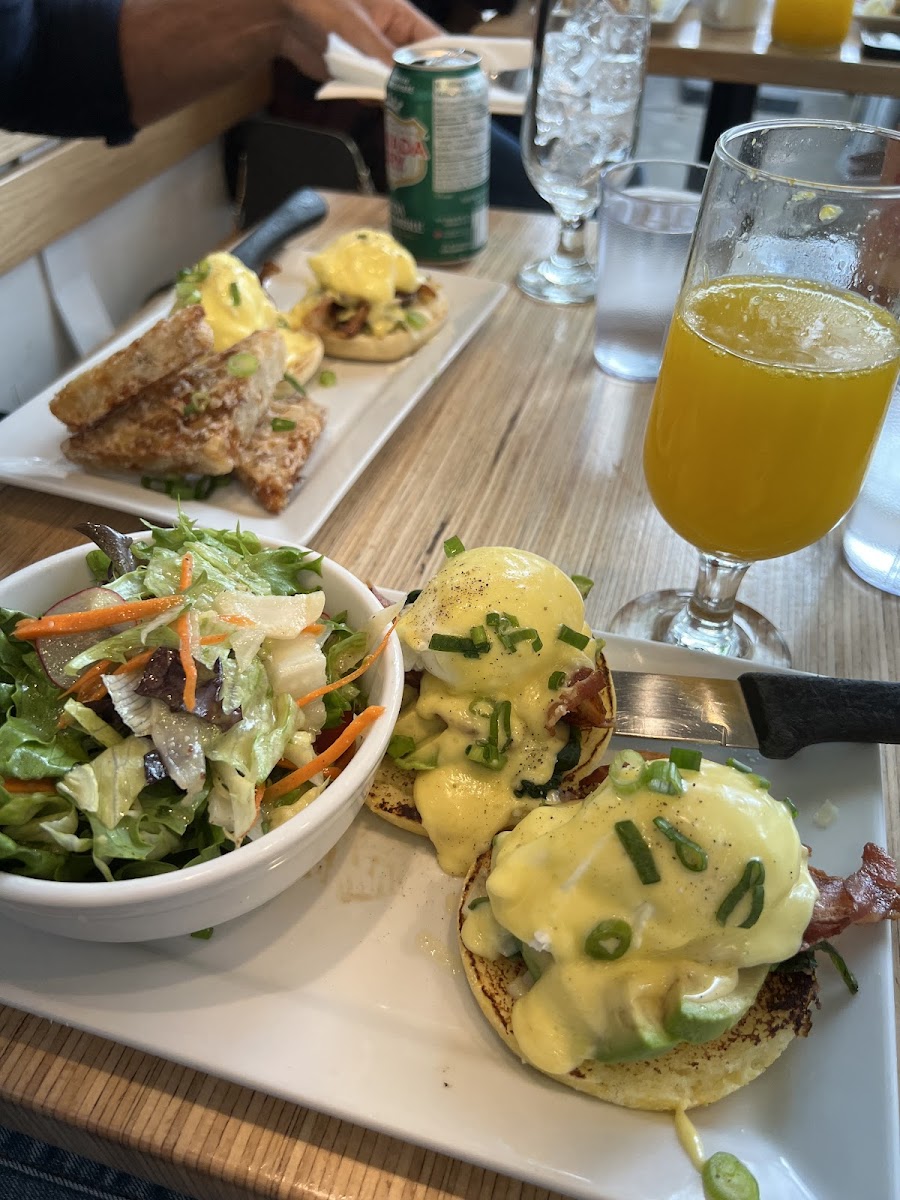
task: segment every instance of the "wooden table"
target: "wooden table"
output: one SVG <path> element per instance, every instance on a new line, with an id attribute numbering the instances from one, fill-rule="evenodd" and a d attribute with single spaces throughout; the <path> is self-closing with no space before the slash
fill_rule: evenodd
<path id="1" fill-rule="evenodd" d="M 587 615 L 598 628 L 629 598 L 658 586 L 693 583 L 694 552 L 667 529 L 643 486 L 639 452 L 651 391 L 602 376 L 592 361 L 592 308 L 557 309 L 534 304 L 512 288 L 487 326 L 430 390 L 317 534 L 316 546 L 362 576 L 406 589 L 421 584 L 442 561 L 441 540 L 456 533 L 468 545 L 498 543 L 527 547 L 596 580 Z M 387 1196 L 415 1200 L 473 1196 L 541 1200 L 547 1193 L 373 1133 L 11 1009 L 0 1009 L 0 1121 L 210 1200 L 266 1196 L 295 1200 L 369 1200 Z M 764 610 L 787 634 L 797 667 L 821 673 L 900 678 L 900 602 L 860 583 L 842 561 L 836 533 L 803 552 L 752 569 L 743 597 Z M 87 518 L 132 527 L 136 519 L 93 506 L 4 486 L 0 491 L 0 576 L 79 541 L 71 527 Z M 554 225 L 546 216 L 494 212 L 488 249 L 463 272 L 509 281 L 523 261 L 552 244 Z M 328 233 L 385 220 L 383 200 L 332 196 Z M 894 852 L 900 849 L 896 814 L 900 783 L 900 755 L 893 749 L 884 755 Z"/>

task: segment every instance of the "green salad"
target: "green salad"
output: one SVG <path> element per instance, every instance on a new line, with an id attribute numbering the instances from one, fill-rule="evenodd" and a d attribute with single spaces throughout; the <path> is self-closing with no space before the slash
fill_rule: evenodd
<path id="1" fill-rule="evenodd" d="M 164 873 L 209 861 L 274 828 L 310 804 L 350 760 L 358 735 L 383 712 L 367 705 L 361 676 L 386 643 L 368 655 L 367 632 L 348 625 L 345 613 L 326 614 L 319 557 L 295 548 L 266 549 L 252 532 L 203 529 L 182 515 L 172 529 L 149 526 L 148 540 L 134 541 L 105 526 L 81 526 L 98 545 L 86 555 L 95 584 L 61 600 L 40 617 L 0 608 L 0 870 L 57 881 L 110 881 Z M 372 619 L 373 641 L 384 632 L 385 620 Z"/>

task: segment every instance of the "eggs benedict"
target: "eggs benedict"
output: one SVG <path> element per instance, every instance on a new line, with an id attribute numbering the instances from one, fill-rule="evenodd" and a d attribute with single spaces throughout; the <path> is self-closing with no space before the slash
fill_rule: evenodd
<path id="1" fill-rule="evenodd" d="M 368 797 L 369 807 L 387 820 L 430 837 L 444 871 L 461 876 L 500 830 L 508 829 L 544 800 L 579 794 L 599 762 L 612 731 L 615 697 L 601 647 L 585 622 L 584 600 L 577 584 L 549 561 L 528 552 L 499 546 L 465 550 L 451 538 L 446 563 L 400 616 L 396 629 L 412 674 L 390 749 Z"/>
<path id="2" fill-rule="evenodd" d="M 216 251 L 181 273 L 176 284 L 176 309 L 196 304 L 200 305 L 213 332 L 215 352 L 221 352 L 231 348 L 254 332 L 267 329 L 278 329 L 285 344 L 285 376 L 300 386 L 308 381 L 319 368 L 325 351 L 321 339 L 309 329 L 291 327 L 287 317 L 279 311 L 265 291 L 257 275 L 231 254 Z"/>
<path id="3" fill-rule="evenodd" d="M 795 1036 L 806 1036 L 817 991 L 813 960 L 802 951 L 853 921 L 879 920 L 900 914 L 895 865 L 875 846 L 866 846 L 863 870 L 844 882 L 810 868 L 788 804 L 771 796 L 767 781 L 737 766 L 707 761 L 696 751 L 676 750 L 669 760 L 644 761 L 632 751 L 615 756 L 607 779 L 584 801 L 535 809 L 480 857 L 467 877 L 459 913 L 460 946 L 467 980 L 487 1020 L 519 1058 L 570 1087 L 628 1107 L 675 1111 L 716 1101 L 756 1077 L 779 1056 Z M 837 894 L 858 899 L 841 907 Z"/>
<path id="4" fill-rule="evenodd" d="M 322 339 L 329 357 L 368 361 L 394 361 L 404 357 L 432 338 L 447 320 L 447 306 L 438 286 L 421 275 L 411 254 L 386 232 L 363 228 L 341 235 L 308 261 L 316 284 L 289 314 L 292 328 L 311 330 Z"/>

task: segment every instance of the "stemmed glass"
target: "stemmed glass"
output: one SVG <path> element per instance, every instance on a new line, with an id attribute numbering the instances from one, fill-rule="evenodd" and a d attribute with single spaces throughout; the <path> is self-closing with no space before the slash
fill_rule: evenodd
<path id="1" fill-rule="evenodd" d="M 549 258 L 525 265 L 517 277 L 518 286 L 531 297 L 558 304 L 584 303 L 594 297 L 594 269 L 585 252 L 585 222 L 597 207 L 599 174 L 604 166 L 630 156 L 642 88 L 649 23 L 648 0 L 539 0 L 534 52 L 521 136 L 525 172 L 540 195 L 551 204 L 560 221 L 558 245 Z"/>
<path id="2" fill-rule="evenodd" d="M 842 122 L 784 121 L 740 126 L 723 134 L 715 148 L 684 280 L 669 333 L 645 436 L 644 469 L 652 499 L 669 525 L 700 551 L 700 568 L 694 592 L 664 591 L 644 595 L 621 610 L 609 627 L 616 632 L 788 666 L 790 654 L 776 629 L 761 615 L 735 601 L 740 582 L 751 563 L 788 554 L 816 542 L 846 514 L 857 494 L 900 367 L 900 335 L 895 228 L 900 205 L 900 133 Z"/>

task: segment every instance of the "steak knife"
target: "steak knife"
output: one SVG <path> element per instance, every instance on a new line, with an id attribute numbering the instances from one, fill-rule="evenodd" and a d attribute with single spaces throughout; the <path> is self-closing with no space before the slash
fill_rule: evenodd
<path id="1" fill-rule="evenodd" d="M 622 736 L 758 749 L 768 759 L 785 759 L 808 745 L 839 741 L 866 743 L 900 744 L 900 683 L 769 673 L 744 673 L 735 680 L 686 677 L 615 671 L 616 710 L 615 733 Z"/>

